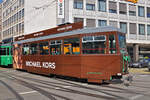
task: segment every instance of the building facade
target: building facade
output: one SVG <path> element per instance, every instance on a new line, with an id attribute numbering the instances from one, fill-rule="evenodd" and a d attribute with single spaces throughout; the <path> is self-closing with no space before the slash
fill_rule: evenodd
<path id="1" fill-rule="evenodd" d="M 83 21 L 85 27 L 96 27 L 109 25 L 114 27 L 121 28 L 123 32 L 127 33 L 127 39 L 128 51 L 129 53 L 132 57 L 134 61 L 138 60 L 139 56 L 150 56 L 150 46 L 149 48 L 150 42 L 150 1 L 148 0 L 138 0 L 138 3 L 127 2 L 127 0 L 5 0 L 3 1 L 2 14 L 3 14 L 2 19 L 3 25 L 2 29 L 3 31 L 2 35 L 2 39 L 6 39 L 11 37 L 14 36 L 32 33 L 54 27 L 60 24 L 68 22 L 72 23 L 74 22 Z"/>
<path id="2" fill-rule="evenodd" d="M 0 43 L 2 39 L 2 4 L 0 4 Z"/>

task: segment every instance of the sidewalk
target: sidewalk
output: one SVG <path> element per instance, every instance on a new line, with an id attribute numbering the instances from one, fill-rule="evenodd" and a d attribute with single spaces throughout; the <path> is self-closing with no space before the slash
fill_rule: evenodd
<path id="1" fill-rule="evenodd" d="M 142 74 L 150 74 L 150 71 L 148 71 L 148 68 L 129 68 L 129 72 L 132 73 L 136 73 L 139 74 L 137 73 Z"/>

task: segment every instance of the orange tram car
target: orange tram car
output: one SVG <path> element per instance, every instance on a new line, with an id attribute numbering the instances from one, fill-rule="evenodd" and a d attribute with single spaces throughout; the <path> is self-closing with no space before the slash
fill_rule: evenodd
<path id="1" fill-rule="evenodd" d="M 126 42 L 125 33 L 123 33 L 118 29 L 110 26 L 94 28 L 83 28 L 82 22 L 71 24 L 60 26 L 54 28 L 38 32 L 22 36 L 16 37 L 15 39 L 13 51 L 13 67 L 16 69 L 25 70 L 29 72 L 47 75 L 56 75 L 67 76 L 82 79 L 87 79 L 88 82 L 102 83 L 103 81 L 110 80 L 114 78 L 121 78 L 124 74 L 128 73 L 127 68 L 128 63 L 126 47 Z"/>

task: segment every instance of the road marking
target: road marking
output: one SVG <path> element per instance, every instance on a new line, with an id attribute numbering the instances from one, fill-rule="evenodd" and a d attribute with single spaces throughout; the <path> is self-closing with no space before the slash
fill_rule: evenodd
<path id="1" fill-rule="evenodd" d="M 24 95 L 25 94 L 29 94 L 37 92 L 38 91 L 31 91 L 27 92 L 23 92 L 18 94 Z"/>
<path id="2" fill-rule="evenodd" d="M 63 86 L 63 88 L 70 88 L 72 86 Z"/>
<path id="3" fill-rule="evenodd" d="M 132 97 L 131 96 L 130 100 L 136 100 L 138 98 L 142 97 L 144 95 L 137 95 Z"/>
<path id="4" fill-rule="evenodd" d="M 59 87 L 55 88 L 57 90 L 62 88 L 57 88 Z"/>

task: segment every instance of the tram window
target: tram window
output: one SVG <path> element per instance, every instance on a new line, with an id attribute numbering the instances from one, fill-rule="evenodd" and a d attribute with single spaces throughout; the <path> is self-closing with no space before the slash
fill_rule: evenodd
<path id="1" fill-rule="evenodd" d="M 35 44 L 31 44 L 30 47 L 30 54 L 33 55 L 37 54 L 38 50 L 38 45 L 34 43 Z"/>
<path id="2" fill-rule="evenodd" d="M 80 54 L 80 44 L 79 46 L 80 43 L 79 38 L 71 38 L 69 39 L 65 39 L 64 42 L 64 54 Z"/>
<path id="3" fill-rule="evenodd" d="M 29 55 L 30 51 L 29 53 L 29 45 L 24 45 L 22 49 L 22 54 L 25 55 Z"/>
<path id="4" fill-rule="evenodd" d="M 100 35 L 98 36 L 86 36 L 82 38 L 82 53 L 85 54 L 105 54 L 106 52 L 106 36 L 104 35 Z"/>
<path id="5" fill-rule="evenodd" d="M 10 52 L 8 47 L 7 50 L 7 54 L 5 55 L 9 55 L 10 53 L 8 52 Z"/>
<path id="6" fill-rule="evenodd" d="M 39 45 L 40 51 L 40 55 L 48 55 L 49 53 L 49 46 L 48 42 L 41 42 Z"/>
<path id="7" fill-rule="evenodd" d="M 60 40 L 52 40 L 54 41 L 50 41 L 50 54 L 53 55 L 60 55 L 61 53 L 61 49 L 62 41 Z"/>
<path id="8" fill-rule="evenodd" d="M 6 55 L 6 48 L 1 48 L 0 52 L 2 56 L 3 55 Z"/>
<path id="9" fill-rule="evenodd" d="M 113 35 L 109 35 L 109 53 L 111 54 L 115 54 L 116 52 L 116 43 L 115 36 Z"/>

